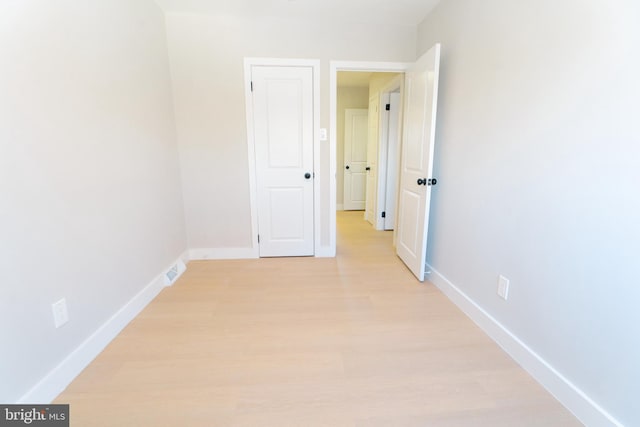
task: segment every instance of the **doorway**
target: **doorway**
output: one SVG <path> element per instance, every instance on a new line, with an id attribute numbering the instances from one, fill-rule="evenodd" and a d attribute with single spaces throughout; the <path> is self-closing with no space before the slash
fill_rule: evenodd
<path id="1" fill-rule="evenodd" d="M 404 89 L 400 92 L 404 98 L 403 133 L 401 148 L 400 183 L 398 190 L 398 210 L 394 238 L 397 249 L 397 254 L 414 274 L 419 281 L 423 281 L 425 271 L 431 189 L 438 181 L 432 177 L 440 56 L 440 45 L 436 44 L 413 63 L 376 63 L 330 62 L 330 113 L 333 120 L 331 128 L 330 164 L 333 178 L 335 178 L 336 162 L 336 128 L 335 124 L 337 91 L 336 84 L 338 71 L 385 71 L 406 72 Z M 333 179 L 330 188 L 330 208 L 333 212 L 330 218 L 330 243 L 335 255 L 336 241 L 336 194 L 335 179 Z M 374 167 L 368 159 L 372 172 Z M 375 215 L 383 213 L 376 210 Z"/>
<path id="2" fill-rule="evenodd" d="M 348 161 L 348 153 L 344 153 L 344 115 L 345 108 L 368 109 L 368 121 L 367 132 L 369 137 L 364 181 L 366 182 L 366 201 L 363 216 L 376 230 L 393 230 L 395 220 L 398 164 L 399 158 L 398 148 L 400 143 L 401 96 L 405 64 L 381 63 L 350 63 L 344 64 L 332 63 L 331 86 L 331 116 L 333 120 L 331 128 L 332 137 L 331 164 L 335 165 L 337 189 L 331 198 L 338 210 L 348 210 L 349 202 L 345 197 L 351 172 L 358 173 Z M 333 156 L 333 146 L 335 142 L 336 156 Z M 334 231 L 333 224 L 331 230 L 333 235 Z"/>

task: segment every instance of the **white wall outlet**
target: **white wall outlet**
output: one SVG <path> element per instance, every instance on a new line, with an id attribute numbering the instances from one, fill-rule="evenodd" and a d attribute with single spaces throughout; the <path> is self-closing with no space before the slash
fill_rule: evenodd
<path id="1" fill-rule="evenodd" d="M 501 275 L 499 275 L 498 279 L 498 283 L 497 294 L 506 301 L 508 298 L 509 286 L 510 282 L 507 278 Z"/>
<path id="2" fill-rule="evenodd" d="M 64 298 L 52 304 L 52 308 L 54 320 L 55 327 L 58 328 L 67 323 L 69 319 L 68 314 L 66 302 L 66 298 Z"/>

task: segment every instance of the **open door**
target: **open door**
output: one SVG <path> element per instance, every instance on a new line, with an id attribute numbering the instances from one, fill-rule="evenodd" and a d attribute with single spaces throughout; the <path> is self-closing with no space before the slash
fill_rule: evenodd
<path id="1" fill-rule="evenodd" d="M 432 176 L 436 118 L 440 52 L 440 45 L 436 44 L 408 69 L 405 75 L 405 98 L 402 155 L 401 166 L 397 240 L 397 254 L 420 281 L 424 281 L 426 258 L 431 188 L 437 182 Z"/>

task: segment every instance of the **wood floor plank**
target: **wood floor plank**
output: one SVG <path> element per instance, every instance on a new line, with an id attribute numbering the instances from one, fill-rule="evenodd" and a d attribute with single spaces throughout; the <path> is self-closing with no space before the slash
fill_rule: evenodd
<path id="1" fill-rule="evenodd" d="M 339 212 L 338 217 L 338 256 L 332 259 L 292 258 L 190 262 L 188 270 L 173 287 L 165 289 L 99 356 L 57 399 L 56 403 L 70 403 L 73 426 L 453 426 L 572 426 L 581 424 L 430 283 L 419 283 L 394 254 L 391 232 L 376 232 L 362 218 L 362 212 Z"/>

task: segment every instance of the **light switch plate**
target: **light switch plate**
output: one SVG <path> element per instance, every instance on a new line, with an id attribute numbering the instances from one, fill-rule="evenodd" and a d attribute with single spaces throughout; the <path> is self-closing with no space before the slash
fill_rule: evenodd
<path id="1" fill-rule="evenodd" d="M 509 286 L 510 280 L 505 277 L 501 275 L 499 275 L 498 282 L 498 287 L 497 292 L 499 296 L 505 300 L 508 298 Z"/>
<path id="2" fill-rule="evenodd" d="M 54 320 L 55 327 L 58 328 L 64 325 L 69 320 L 67 307 L 65 298 L 64 298 L 52 304 L 52 309 Z"/>

